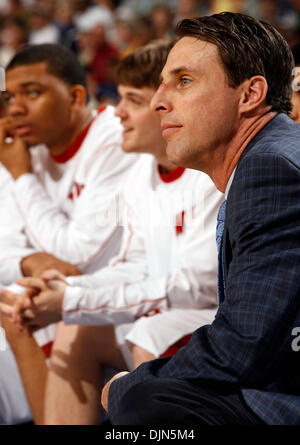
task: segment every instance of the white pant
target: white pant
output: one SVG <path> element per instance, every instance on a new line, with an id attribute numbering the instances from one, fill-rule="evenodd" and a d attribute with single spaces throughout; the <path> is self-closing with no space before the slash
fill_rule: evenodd
<path id="1" fill-rule="evenodd" d="M 10 425 L 24 423 L 32 420 L 31 412 L 27 402 L 22 383 L 14 356 L 10 348 L 8 343 L 5 351 L 0 350 L 0 424 L 6 424 Z"/>
<path id="2" fill-rule="evenodd" d="M 0 424 L 5 424 L 12 425 L 24 423 L 32 420 L 32 416 L 26 397 L 16 361 L 13 353 L 7 341 L 6 343 L 6 348 L 1 347 L 0 350 Z M 46 344 L 54 339 L 56 329 L 55 325 L 51 325 L 46 328 L 36 332 L 34 336 L 37 342 L 41 346 Z M 6 288 L 15 292 L 21 292 L 25 289 L 14 284 Z M 0 345 L 3 346 L 3 340 Z"/>

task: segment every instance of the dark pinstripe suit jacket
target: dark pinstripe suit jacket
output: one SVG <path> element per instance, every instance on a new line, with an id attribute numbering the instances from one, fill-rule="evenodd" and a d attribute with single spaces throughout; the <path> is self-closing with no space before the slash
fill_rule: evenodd
<path id="1" fill-rule="evenodd" d="M 238 163 L 228 198 L 223 243 L 225 258 L 226 293 L 213 323 L 198 329 L 186 347 L 182 348 L 175 356 L 146 363 L 133 372 L 113 383 L 109 393 L 109 413 L 113 421 L 115 410 L 121 397 L 129 388 L 143 380 L 161 377 L 173 377 L 177 379 L 187 379 L 196 384 L 204 385 L 207 381 L 233 385 L 241 389 L 246 402 L 257 415 L 269 424 L 300 424 L 300 351 L 292 350 L 293 328 L 300 327 L 300 125 L 295 123 L 284 114 L 280 114 L 270 121 L 256 136 L 247 147 Z"/>

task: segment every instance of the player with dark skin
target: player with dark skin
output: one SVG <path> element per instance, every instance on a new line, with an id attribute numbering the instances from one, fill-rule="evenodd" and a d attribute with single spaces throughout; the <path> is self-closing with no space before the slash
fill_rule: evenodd
<path id="1" fill-rule="evenodd" d="M 0 161 L 16 180 L 22 175 L 31 172 L 31 160 L 29 147 L 44 143 L 49 149 L 50 153 L 57 156 L 65 151 L 92 118 L 90 110 L 85 106 L 86 96 L 84 87 L 80 85 L 70 86 L 48 71 L 46 62 L 31 65 L 20 66 L 7 71 L 6 80 L 6 90 L 3 94 L 3 98 L 6 105 L 7 117 L 0 120 Z M 45 269 L 54 268 L 66 275 L 76 275 L 81 272 L 75 267 L 45 252 L 39 252 L 22 259 L 21 265 L 24 276 L 40 276 Z"/>

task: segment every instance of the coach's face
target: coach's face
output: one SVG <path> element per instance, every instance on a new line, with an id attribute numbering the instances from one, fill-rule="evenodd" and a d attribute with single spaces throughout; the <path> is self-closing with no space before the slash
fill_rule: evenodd
<path id="1" fill-rule="evenodd" d="M 72 107 L 73 99 L 70 87 L 60 79 L 47 71 L 47 64 L 44 62 L 30 65 L 21 66 L 8 70 L 6 74 L 6 91 L 3 95 L 6 106 L 7 115 L 10 119 L 12 132 L 20 137 L 29 146 L 40 144 L 45 144 L 50 147 L 56 144 L 62 138 L 66 128 L 69 125 L 72 118 Z"/>
<path id="2" fill-rule="evenodd" d="M 239 88 L 235 89 L 229 87 L 225 73 L 219 57 L 216 45 L 190 37 L 184 37 L 172 48 L 162 73 L 163 80 L 152 101 L 152 108 L 160 112 L 163 135 L 167 143 L 167 154 L 170 161 L 178 165 L 210 172 L 214 163 L 224 157 L 224 152 L 226 145 L 231 139 L 237 129 L 239 118 L 238 107 L 240 99 L 240 93 Z"/>

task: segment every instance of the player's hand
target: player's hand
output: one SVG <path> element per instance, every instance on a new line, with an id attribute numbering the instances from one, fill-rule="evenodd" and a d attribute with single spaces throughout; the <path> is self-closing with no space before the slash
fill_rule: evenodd
<path id="1" fill-rule="evenodd" d="M 45 282 L 44 280 L 36 278 L 21 278 L 16 281 L 18 285 L 23 286 L 32 294 L 31 298 L 30 305 L 24 301 L 22 307 L 15 305 L 15 311 L 13 315 L 13 320 L 21 326 L 19 327 L 30 327 L 32 331 L 37 330 L 59 321 L 62 319 L 62 312 L 63 298 L 65 291 L 66 285 L 63 281 L 53 280 Z"/>
<path id="2" fill-rule="evenodd" d="M 114 376 L 107 382 L 103 388 L 101 396 L 101 403 L 106 412 L 108 412 L 108 396 L 110 387 L 113 381 L 128 374 L 127 370 L 119 373 Z"/>
<path id="3" fill-rule="evenodd" d="M 0 311 L 1 315 L 2 325 L 6 332 L 9 341 L 10 341 L 9 337 L 14 335 L 15 333 L 24 329 L 23 327 L 21 328 L 17 321 L 17 314 L 18 314 L 31 306 L 31 298 L 33 295 L 33 290 L 27 289 L 21 294 L 16 293 L 9 291 L 11 290 L 3 289 L 1 290 Z M 25 329 L 30 336 L 31 334 L 31 328 Z"/>
<path id="4" fill-rule="evenodd" d="M 24 328 L 21 333 L 18 325 L 14 323 L 12 323 L 10 319 L 6 316 L 2 316 L 2 314 L 0 311 L 0 319 L 1 327 L 4 329 L 6 338 L 10 345 L 15 351 L 18 346 L 19 346 L 20 338 L 23 338 L 28 336 L 32 337 L 32 333 L 30 328 Z"/>
<path id="5" fill-rule="evenodd" d="M 10 118 L 4 118 L 0 120 L 0 161 L 6 168 L 10 172 L 14 179 L 18 179 L 22 175 L 31 172 L 31 160 L 30 153 L 25 144 L 20 137 L 14 134 L 12 124 Z"/>
<path id="6" fill-rule="evenodd" d="M 80 275 L 81 271 L 71 264 L 61 260 L 50 254 L 45 252 L 38 252 L 23 258 L 21 262 L 21 266 L 22 272 L 25 277 L 41 277 L 45 271 L 50 269 L 54 269 L 63 275 L 67 276 L 71 276 Z"/>
<path id="7" fill-rule="evenodd" d="M 51 270 L 46 270 L 46 271 L 42 273 L 41 278 L 43 280 L 46 282 L 53 280 L 56 280 L 64 282 L 67 285 L 66 276 L 55 269 L 49 269 Z"/>

